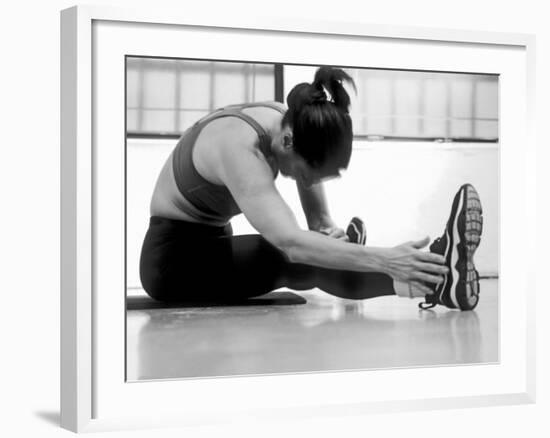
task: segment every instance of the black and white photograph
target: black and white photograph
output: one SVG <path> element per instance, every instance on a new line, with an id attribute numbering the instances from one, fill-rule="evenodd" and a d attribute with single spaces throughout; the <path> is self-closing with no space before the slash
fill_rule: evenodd
<path id="1" fill-rule="evenodd" d="M 550 437 L 550 381 L 544 373 L 550 366 L 548 268 L 550 261 L 550 151 L 546 134 L 550 112 L 550 29 L 545 2 L 390 0 L 382 2 L 295 0 L 260 1 L 98 0 L 86 1 L 7 2 L 1 13 L 2 187 L 2 416 L 0 435 L 8 438 L 61 437 L 72 433 L 106 437 L 205 438 L 394 437 L 405 438 Z"/>
<path id="2" fill-rule="evenodd" d="M 191 59 L 128 55 L 125 59 L 125 223 L 126 381 L 223 377 L 486 364 L 499 362 L 500 181 L 499 176 L 499 75 L 476 72 L 414 70 L 346 65 L 314 65 L 214 59 Z"/>

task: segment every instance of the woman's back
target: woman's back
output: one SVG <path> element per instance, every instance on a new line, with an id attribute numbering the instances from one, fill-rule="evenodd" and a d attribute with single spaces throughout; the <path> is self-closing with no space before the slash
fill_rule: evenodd
<path id="1" fill-rule="evenodd" d="M 241 212 L 231 194 L 221 181 L 218 174 L 219 165 L 216 161 L 216 149 L 224 146 L 224 138 L 234 135 L 239 135 L 239 131 L 254 129 L 259 139 L 258 147 L 265 157 L 269 157 L 271 138 L 269 132 L 274 123 L 280 120 L 287 108 L 282 104 L 277 102 L 261 102 L 247 104 L 233 105 L 221 108 L 199 120 L 185 132 L 163 166 L 157 181 L 150 205 L 150 215 L 220 226 L 225 225 L 235 215 Z M 234 153 L 248 153 L 250 145 L 243 145 Z M 277 172 L 276 167 L 273 171 L 276 177 Z"/>

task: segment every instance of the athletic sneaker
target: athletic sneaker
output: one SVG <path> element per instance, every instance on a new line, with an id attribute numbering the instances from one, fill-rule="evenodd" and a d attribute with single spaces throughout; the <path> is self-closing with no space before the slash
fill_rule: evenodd
<path id="1" fill-rule="evenodd" d="M 483 220 L 481 203 L 478 193 L 471 184 L 464 184 L 456 194 L 453 202 L 450 216 L 442 236 L 436 239 L 429 247 L 430 251 L 444 256 L 446 260 L 445 264 L 449 269 L 449 273 L 443 276 L 444 280 L 438 285 L 434 285 L 434 294 L 425 296 L 425 303 L 418 304 L 421 309 L 428 309 L 438 304 L 452 309 L 471 310 L 475 308 L 478 303 L 480 290 L 479 285 L 479 275 L 474 264 L 473 256 L 480 242 Z"/>
<path id="2" fill-rule="evenodd" d="M 361 219 L 357 217 L 353 217 L 350 222 L 347 228 L 346 233 L 351 243 L 356 243 L 361 245 L 365 245 L 366 241 L 366 227 L 364 223 Z"/>

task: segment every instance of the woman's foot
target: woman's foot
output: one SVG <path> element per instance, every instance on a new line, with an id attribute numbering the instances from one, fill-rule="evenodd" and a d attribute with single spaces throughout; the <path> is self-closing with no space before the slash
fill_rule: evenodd
<path id="1" fill-rule="evenodd" d="M 358 244 L 365 245 L 366 241 L 366 227 L 364 223 L 361 219 L 357 217 L 353 217 L 350 222 L 347 228 L 346 233 L 349 239 L 349 242 Z"/>
<path id="2" fill-rule="evenodd" d="M 429 247 L 430 251 L 445 256 L 449 273 L 445 275 L 443 282 L 434 287 L 434 294 L 425 296 L 426 302 L 419 304 L 420 308 L 427 309 L 439 304 L 453 309 L 468 310 L 474 309 L 478 303 L 479 297 L 479 275 L 474 264 L 473 256 L 480 242 L 483 220 L 481 203 L 478 193 L 471 184 L 464 184 L 456 194 L 453 202 L 450 216 L 442 236 L 436 239 Z"/>

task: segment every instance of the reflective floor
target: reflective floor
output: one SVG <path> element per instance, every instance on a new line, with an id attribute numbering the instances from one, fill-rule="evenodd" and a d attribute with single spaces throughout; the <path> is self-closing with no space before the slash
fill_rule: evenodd
<path id="1" fill-rule="evenodd" d="M 462 312 L 437 306 L 429 311 L 420 311 L 417 306 L 418 301 L 393 296 L 361 301 L 342 300 L 317 290 L 297 293 L 308 301 L 304 304 L 263 304 L 259 305 L 173 308 L 151 308 L 136 306 L 127 312 L 127 377 L 129 381 L 157 379 L 340 370 L 498 362 L 498 280 L 481 280 L 480 302 L 474 311 Z"/>

